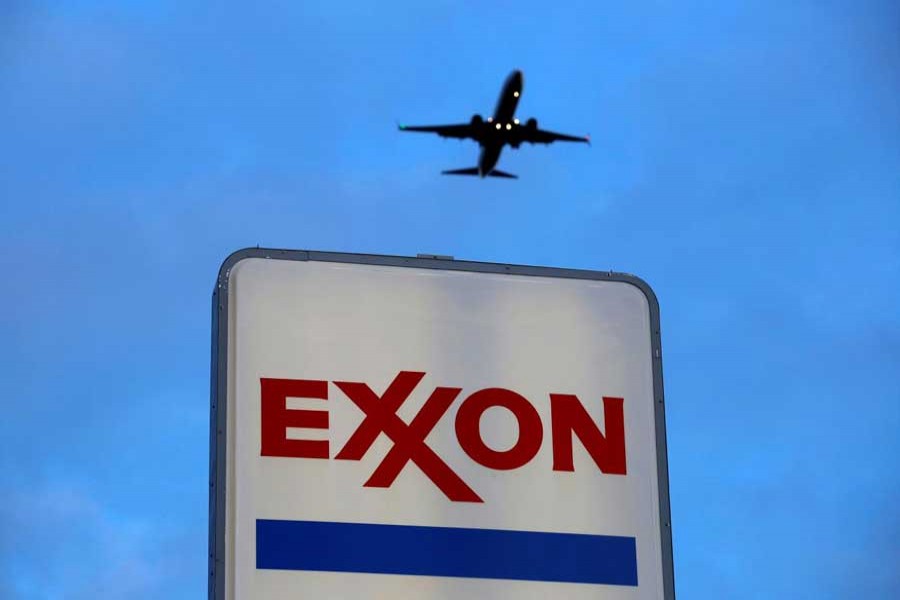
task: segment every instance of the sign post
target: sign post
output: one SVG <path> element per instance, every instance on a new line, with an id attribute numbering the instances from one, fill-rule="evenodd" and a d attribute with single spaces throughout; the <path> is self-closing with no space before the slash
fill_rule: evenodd
<path id="1" fill-rule="evenodd" d="M 645 282 L 626 274 L 446 260 L 248 248 L 231 255 L 222 266 L 213 295 L 209 597 L 214 600 L 330 598 L 547 598 L 627 600 L 673 600 L 674 592 L 658 304 Z"/>

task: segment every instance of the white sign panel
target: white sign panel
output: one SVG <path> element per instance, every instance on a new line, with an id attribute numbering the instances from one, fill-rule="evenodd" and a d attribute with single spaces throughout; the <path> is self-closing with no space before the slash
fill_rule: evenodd
<path id="1" fill-rule="evenodd" d="M 552 598 L 622 600 L 674 599 L 657 304 L 649 286 L 628 275 L 440 260 L 253 249 L 236 253 L 223 265 L 214 299 L 210 597 L 218 600 L 356 598 Z"/>

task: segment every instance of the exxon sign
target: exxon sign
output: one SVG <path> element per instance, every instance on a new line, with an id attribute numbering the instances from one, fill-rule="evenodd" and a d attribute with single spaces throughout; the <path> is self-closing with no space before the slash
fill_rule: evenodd
<path id="1" fill-rule="evenodd" d="M 537 598 L 673 600 L 674 596 L 658 314 L 655 296 L 645 282 L 624 274 L 415 258 L 254 249 L 237 252 L 223 264 L 213 296 L 213 345 L 209 597 L 215 600 L 326 598 Z"/>

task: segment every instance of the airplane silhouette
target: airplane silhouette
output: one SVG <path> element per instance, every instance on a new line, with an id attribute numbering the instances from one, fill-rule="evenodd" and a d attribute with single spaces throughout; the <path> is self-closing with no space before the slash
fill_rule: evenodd
<path id="1" fill-rule="evenodd" d="M 469 123 L 431 126 L 414 126 L 398 125 L 401 131 L 436 133 L 445 138 L 472 139 L 482 146 L 477 167 L 441 171 L 446 175 L 476 175 L 482 178 L 486 176 L 517 179 L 515 175 L 495 169 L 504 145 L 509 145 L 516 150 L 522 142 L 549 144 L 555 141 L 565 141 L 590 143 L 590 137 L 573 136 L 539 129 L 536 118 L 529 118 L 524 125 L 514 115 L 523 87 L 523 73 L 519 70 L 515 70 L 509 76 L 504 84 L 493 115 L 485 120 L 478 114 L 473 115 Z"/>

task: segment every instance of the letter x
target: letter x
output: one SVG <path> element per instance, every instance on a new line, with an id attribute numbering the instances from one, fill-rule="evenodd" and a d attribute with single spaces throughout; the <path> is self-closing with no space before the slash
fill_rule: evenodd
<path id="1" fill-rule="evenodd" d="M 451 501 L 476 502 L 484 501 L 423 441 L 448 409 L 460 392 L 460 388 L 436 388 L 419 412 L 408 425 L 396 413 L 426 373 L 401 371 L 380 398 L 365 383 L 347 382 L 335 382 L 338 388 L 366 414 L 364 420 L 335 458 L 346 460 L 361 460 L 380 433 L 384 433 L 393 441 L 394 445 L 364 486 L 389 488 L 408 461 L 412 461 Z"/>

